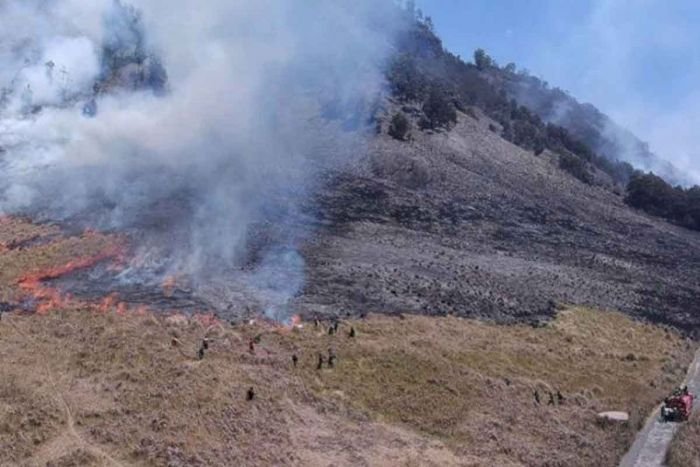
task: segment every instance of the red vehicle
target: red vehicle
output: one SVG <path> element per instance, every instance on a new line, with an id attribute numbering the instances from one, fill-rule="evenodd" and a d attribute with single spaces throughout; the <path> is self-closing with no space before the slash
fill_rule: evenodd
<path id="1" fill-rule="evenodd" d="M 686 386 L 675 391 L 671 396 L 666 398 L 661 409 L 661 417 L 664 422 L 682 422 L 688 420 L 688 419 L 692 412 L 694 396 L 688 392 L 687 386 Z"/>

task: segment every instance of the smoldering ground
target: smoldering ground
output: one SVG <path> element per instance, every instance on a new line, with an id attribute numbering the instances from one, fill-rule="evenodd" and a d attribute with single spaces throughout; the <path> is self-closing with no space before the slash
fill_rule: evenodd
<path id="1" fill-rule="evenodd" d="M 137 261 L 119 277 L 123 281 L 160 281 L 166 275 L 186 276 L 195 287 L 216 287 L 223 305 L 235 295 L 211 281 L 231 282 L 228 274 L 243 269 L 249 273 L 239 283 L 277 316 L 283 317 L 288 300 L 303 286 L 303 260 L 295 250 L 308 232 L 299 227 L 300 206 L 313 190 L 319 173 L 326 168 L 349 163 L 361 152 L 370 117 L 383 89 L 382 69 L 396 22 L 391 2 L 363 1 L 220 0 L 194 5 L 186 0 L 133 0 L 133 5 L 111 0 L 98 0 L 87 5 L 77 0 L 20 0 L 0 3 L 0 133 L 1 163 L 0 210 L 6 214 L 29 214 L 37 219 L 68 222 L 133 233 Z M 251 238 L 264 223 L 274 224 L 273 243 L 257 249 L 252 267 L 249 246 Z"/>

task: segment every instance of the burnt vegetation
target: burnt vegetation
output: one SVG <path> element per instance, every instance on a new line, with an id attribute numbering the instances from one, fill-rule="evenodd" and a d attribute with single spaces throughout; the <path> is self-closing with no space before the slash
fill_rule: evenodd
<path id="1" fill-rule="evenodd" d="M 457 121 L 457 110 L 468 113 L 475 107 L 500 124 L 502 137 L 522 148 L 540 155 L 546 148 L 561 155 L 562 168 L 586 183 L 593 183 L 594 178 L 592 174 L 596 169 L 606 173 L 617 183 L 625 183 L 634 171 L 629 164 L 607 159 L 597 154 L 580 140 L 572 136 L 566 128 L 546 122 L 537 114 L 510 97 L 506 89 L 491 77 L 494 73 L 515 75 L 515 65 L 511 64 L 501 69 L 482 48 L 475 51 L 472 64 L 444 49 L 441 41 L 434 32 L 430 18 L 424 18 L 409 8 L 407 12 L 409 25 L 397 40 L 397 52 L 389 67 L 387 75 L 393 96 L 404 104 L 412 104 L 418 107 L 422 113 L 419 124 L 422 129 L 448 129 Z"/>
<path id="2" fill-rule="evenodd" d="M 607 174 L 613 185 L 627 186 L 626 202 L 631 206 L 691 229 L 700 229 L 700 188 L 685 189 L 673 186 L 657 175 L 639 173 L 631 164 L 617 159 L 616 155 L 622 153 L 621 140 L 628 141 L 635 151 L 635 157 L 643 161 L 655 157 L 646 145 L 620 128 L 621 138 L 611 139 L 599 129 L 613 123 L 593 106 L 579 103 L 559 88 L 550 89 L 548 83 L 530 75 L 527 70 L 518 71 L 513 62 L 501 67 L 482 49 L 475 50 L 472 64 L 447 51 L 433 29 L 433 22 L 408 2 L 405 13 L 407 26 L 396 42 L 397 51 L 387 70 L 387 77 L 393 97 L 403 104 L 419 108 L 418 126 L 424 130 L 450 129 L 457 122 L 457 110 L 473 116 L 476 107 L 501 126 L 490 125 L 491 130 L 499 133 L 503 138 L 524 149 L 539 155 L 548 150 L 558 155 L 560 168 L 585 184 L 597 184 L 595 173 Z M 388 134 L 403 141 L 411 123 L 404 114 L 394 114 Z M 548 122 L 542 117 L 553 114 L 558 106 L 569 106 L 561 125 Z M 524 106 L 514 98 L 517 90 L 525 90 L 538 96 Z"/>

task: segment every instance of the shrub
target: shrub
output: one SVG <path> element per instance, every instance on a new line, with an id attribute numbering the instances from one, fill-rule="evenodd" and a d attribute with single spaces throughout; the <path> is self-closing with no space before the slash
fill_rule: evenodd
<path id="1" fill-rule="evenodd" d="M 417 101 L 422 99 L 425 93 L 426 81 L 425 77 L 418 69 L 415 61 L 410 55 L 404 54 L 396 57 L 391 64 L 387 74 L 388 80 L 392 89 L 392 94 L 400 99 L 404 101 Z"/>
<path id="2" fill-rule="evenodd" d="M 410 122 L 402 112 L 398 112 L 393 115 L 391 120 L 388 132 L 389 135 L 398 140 L 405 140 L 410 129 Z"/>
<path id="3" fill-rule="evenodd" d="M 475 120 L 478 121 L 480 120 L 473 106 L 472 108 L 471 106 L 464 109 L 464 113 L 466 114 Z"/>
<path id="4" fill-rule="evenodd" d="M 426 117 L 422 121 L 422 126 L 425 128 L 435 129 L 441 127 L 449 128 L 449 126 L 457 121 L 457 114 L 454 106 L 447 97 L 445 92 L 436 87 L 433 87 L 423 105 L 423 111 Z"/>
<path id="5" fill-rule="evenodd" d="M 480 48 L 475 50 L 474 55 L 474 62 L 476 66 L 479 70 L 483 70 L 492 66 L 493 66 L 493 59 L 482 49 Z"/>
<path id="6" fill-rule="evenodd" d="M 542 154 L 546 148 L 545 142 L 540 138 L 539 138 L 535 140 L 533 151 L 534 149 L 534 154 L 538 156 Z"/>
<path id="7" fill-rule="evenodd" d="M 559 163 L 559 167 L 586 184 L 592 184 L 593 178 L 587 167 L 587 165 L 581 158 L 569 153 L 560 153 Z"/>
<path id="8" fill-rule="evenodd" d="M 700 187 L 696 186 L 689 189 L 684 189 L 680 187 L 673 187 L 660 177 L 652 173 L 645 173 L 637 172 L 631 178 L 627 186 L 627 194 L 624 201 L 630 206 L 641 209 L 650 214 L 670 220 L 688 228 L 700 230 Z"/>

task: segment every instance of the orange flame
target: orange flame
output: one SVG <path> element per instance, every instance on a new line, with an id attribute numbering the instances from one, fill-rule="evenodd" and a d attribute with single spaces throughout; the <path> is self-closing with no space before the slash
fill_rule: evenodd
<path id="1" fill-rule="evenodd" d="M 18 282 L 20 289 L 38 301 L 37 313 L 44 314 L 53 309 L 66 307 L 69 305 L 76 305 L 79 304 L 68 295 L 62 295 L 59 290 L 45 285 L 41 282 L 51 279 L 55 279 L 80 269 L 85 269 L 93 266 L 99 262 L 104 260 L 116 258 L 122 256 L 123 249 L 120 244 L 106 248 L 100 253 L 71 261 L 63 265 L 53 267 L 28 274 L 21 278 Z"/>

